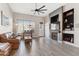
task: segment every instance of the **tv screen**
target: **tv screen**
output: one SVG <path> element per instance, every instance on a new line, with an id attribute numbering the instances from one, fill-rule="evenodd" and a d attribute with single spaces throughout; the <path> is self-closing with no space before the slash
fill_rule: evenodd
<path id="1" fill-rule="evenodd" d="M 57 28 L 56 29 L 56 24 L 51 24 L 51 30 L 56 30 Z"/>
<path id="2" fill-rule="evenodd" d="M 56 23 L 52 24 L 51 25 L 51 30 L 59 30 L 59 24 L 54 24 Z"/>
<path id="3" fill-rule="evenodd" d="M 52 17 L 51 18 L 51 23 L 54 23 L 58 21 L 58 17 L 59 15 L 58 14 Z"/>

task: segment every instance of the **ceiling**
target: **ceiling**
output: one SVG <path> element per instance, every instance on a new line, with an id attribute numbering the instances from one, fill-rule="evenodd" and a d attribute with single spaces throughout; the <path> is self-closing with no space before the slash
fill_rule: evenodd
<path id="1" fill-rule="evenodd" d="M 10 6 L 13 12 L 22 13 L 23 14 L 34 15 L 34 14 L 34 12 L 30 11 L 35 9 L 35 3 L 9 3 Z M 47 9 L 47 12 L 46 10 L 44 14 L 40 13 L 40 15 L 36 14 L 35 15 L 38 16 L 45 16 L 49 14 L 51 12 L 55 10 L 61 6 L 65 4 L 53 3 L 37 3 L 37 8 L 39 8 L 44 5 L 46 5 L 45 9 Z"/>

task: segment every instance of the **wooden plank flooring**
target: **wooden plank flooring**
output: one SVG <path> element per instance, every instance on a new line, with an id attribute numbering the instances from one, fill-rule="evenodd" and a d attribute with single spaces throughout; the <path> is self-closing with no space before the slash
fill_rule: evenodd
<path id="1" fill-rule="evenodd" d="M 12 50 L 11 55 L 12 56 L 79 56 L 79 48 L 68 45 L 63 43 L 64 44 L 61 44 L 55 41 L 50 39 L 46 39 L 44 37 L 37 39 L 33 39 L 32 46 L 30 47 L 29 45 L 25 46 L 24 40 L 21 40 L 20 43 L 18 50 Z"/>

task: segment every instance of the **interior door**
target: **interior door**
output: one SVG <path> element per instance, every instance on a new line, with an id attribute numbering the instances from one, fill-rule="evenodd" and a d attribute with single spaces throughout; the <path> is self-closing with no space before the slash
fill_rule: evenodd
<path id="1" fill-rule="evenodd" d="M 44 36 L 44 23 L 42 22 L 40 22 L 39 27 L 39 36 L 41 36 L 39 37 Z"/>

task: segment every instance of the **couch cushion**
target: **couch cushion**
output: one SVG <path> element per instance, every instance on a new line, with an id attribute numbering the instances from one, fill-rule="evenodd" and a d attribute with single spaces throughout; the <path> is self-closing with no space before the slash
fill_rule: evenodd
<path id="1" fill-rule="evenodd" d="M 1 34 L 0 37 L 0 42 L 7 42 L 7 38 L 5 34 Z"/>
<path id="2" fill-rule="evenodd" d="M 5 34 L 1 34 L 0 37 L 0 39 L 7 39 L 7 38 Z"/>
<path id="3" fill-rule="evenodd" d="M 13 35 L 12 34 L 11 32 L 8 32 L 4 34 L 7 36 L 5 37 L 9 38 Z"/>

